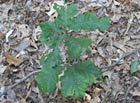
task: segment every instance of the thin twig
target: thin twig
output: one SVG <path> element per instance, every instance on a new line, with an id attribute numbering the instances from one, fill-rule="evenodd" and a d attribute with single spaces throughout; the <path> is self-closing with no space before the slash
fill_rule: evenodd
<path id="1" fill-rule="evenodd" d="M 126 103 L 126 99 L 129 92 L 132 88 L 140 82 L 140 79 L 139 79 L 133 83 L 127 90 L 125 94 L 124 100 L 123 103 Z"/>
<path id="2" fill-rule="evenodd" d="M 21 79 L 19 81 L 8 87 L 2 92 L 0 93 L 0 97 L 5 94 L 7 93 L 7 91 L 14 88 L 21 83 L 33 75 L 38 73 L 42 70 L 37 70 L 35 71 L 34 71 L 30 73 Z"/>
<path id="3" fill-rule="evenodd" d="M 119 57 L 118 61 L 108 66 L 103 66 L 99 67 L 100 70 L 107 69 L 107 70 L 111 69 L 115 66 L 120 63 L 121 60 L 135 53 L 140 50 L 140 48 L 139 48 L 137 49 L 136 49 L 133 51 L 129 53 L 128 53 L 120 58 Z"/>

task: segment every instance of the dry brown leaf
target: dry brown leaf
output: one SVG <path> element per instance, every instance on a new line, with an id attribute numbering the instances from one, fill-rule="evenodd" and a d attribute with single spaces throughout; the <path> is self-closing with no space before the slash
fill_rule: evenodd
<path id="1" fill-rule="evenodd" d="M 0 32 L 0 40 L 2 40 L 5 35 L 4 33 Z"/>
<path id="2" fill-rule="evenodd" d="M 3 74 L 7 67 L 8 66 L 0 65 L 0 74 Z"/>
<path id="3" fill-rule="evenodd" d="M 8 89 L 7 94 L 10 99 L 15 99 L 16 97 L 16 92 L 15 94 L 14 90 L 10 89 Z"/>
<path id="4" fill-rule="evenodd" d="M 114 14 L 114 15 L 111 19 L 112 22 L 117 23 L 122 16 L 121 14 Z"/>
<path id="5" fill-rule="evenodd" d="M 95 95 L 96 94 L 98 94 L 103 90 L 101 88 L 96 87 L 94 90 Z"/>
<path id="6" fill-rule="evenodd" d="M 91 100 L 89 103 L 101 103 L 101 98 L 100 100 L 99 96 L 96 96 L 92 99 Z"/>
<path id="7" fill-rule="evenodd" d="M 140 91 L 135 88 L 135 90 L 132 90 L 128 92 L 134 96 L 139 96 L 140 98 Z"/>
<path id="8" fill-rule="evenodd" d="M 103 59 L 99 56 L 94 56 L 92 59 L 94 63 L 98 66 L 99 66 L 104 63 Z"/>
<path id="9" fill-rule="evenodd" d="M 99 54 L 101 57 L 105 57 L 106 55 L 105 56 L 105 51 L 102 47 L 98 47 L 97 49 Z"/>
<path id="10" fill-rule="evenodd" d="M 6 61 L 11 65 L 19 66 L 23 61 L 23 59 L 14 57 L 15 56 L 9 55 L 6 57 Z"/>
<path id="11" fill-rule="evenodd" d="M 33 89 L 30 88 L 25 98 L 26 100 L 31 94 L 31 90 Z"/>
<path id="12" fill-rule="evenodd" d="M 122 5 L 120 4 L 122 3 L 120 3 L 115 0 L 113 0 L 115 5 L 118 6 Z"/>
<path id="13" fill-rule="evenodd" d="M 131 3 L 130 2 L 130 0 L 125 0 L 124 3 L 125 4 Z"/>
<path id="14" fill-rule="evenodd" d="M 87 3 L 89 7 L 93 6 L 94 7 L 104 7 L 102 6 L 108 7 L 109 6 L 111 2 L 107 0 L 79 0 Z"/>
<path id="15" fill-rule="evenodd" d="M 111 86 L 113 89 L 112 88 L 112 93 L 114 96 L 118 94 L 117 93 L 121 92 L 123 89 L 121 84 L 120 83 L 120 79 L 118 74 L 117 73 L 113 73 L 112 76 L 112 81 Z"/>
<path id="16" fill-rule="evenodd" d="M 85 93 L 84 99 L 88 101 L 92 100 L 91 99 L 91 96 L 89 94 Z"/>
<path id="17" fill-rule="evenodd" d="M 20 40 L 27 37 L 30 36 L 30 30 L 31 32 L 29 25 L 25 24 L 18 24 L 20 25 L 15 25 L 17 26 L 16 29 L 15 36 L 17 36 L 17 40 L 18 39 Z"/>
<path id="18" fill-rule="evenodd" d="M 32 35 L 33 39 L 36 41 L 38 40 L 38 36 L 41 34 L 41 30 L 40 26 L 37 26 L 37 29 L 36 27 Z"/>
<path id="19" fill-rule="evenodd" d="M 125 40 L 121 40 L 114 42 L 113 45 L 115 47 L 118 49 L 119 49 L 124 52 L 126 52 L 125 44 Z"/>
<path id="20" fill-rule="evenodd" d="M 95 11 L 99 8 L 97 7 L 89 7 L 89 9 L 87 10 L 91 11 Z"/>
<path id="21" fill-rule="evenodd" d="M 15 49 L 16 51 L 20 52 L 24 50 L 25 49 L 30 46 L 30 39 L 28 38 L 24 38 L 26 39 L 23 39 Z"/>
<path id="22" fill-rule="evenodd" d="M 27 99 L 22 98 L 21 101 L 21 103 L 27 103 L 26 100 Z"/>

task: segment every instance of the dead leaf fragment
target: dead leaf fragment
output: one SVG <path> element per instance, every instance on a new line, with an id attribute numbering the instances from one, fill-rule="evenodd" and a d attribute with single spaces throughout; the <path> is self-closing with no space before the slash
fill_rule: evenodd
<path id="1" fill-rule="evenodd" d="M 9 55 L 6 57 L 6 61 L 11 65 L 19 66 L 23 61 L 21 58 L 17 58 L 11 55 Z"/>
<path id="2" fill-rule="evenodd" d="M 11 89 L 10 88 L 7 92 L 8 97 L 11 99 L 15 99 L 16 97 L 16 96 L 15 92 Z"/>
<path id="3" fill-rule="evenodd" d="M 30 42 L 29 38 L 27 38 L 23 39 L 20 43 L 15 49 L 15 50 L 19 52 L 25 49 L 29 46 L 30 46 Z"/>
<path id="4" fill-rule="evenodd" d="M 0 32 L 0 40 L 2 40 L 5 35 L 4 33 Z"/>
<path id="5" fill-rule="evenodd" d="M 139 96 L 140 98 L 140 91 L 135 88 L 135 90 L 132 90 L 128 92 L 134 96 Z"/>
<path id="6" fill-rule="evenodd" d="M 101 103 L 101 98 L 100 100 L 99 96 L 96 96 L 92 99 L 91 100 L 89 103 Z"/>
<path id="7" fill-rule="evenodd" d="M 114 14 L 114 15 L 111 19 L 112 22 L 117 23 L 120 19 L 122 16 L 123 15 L 118 14 Z"/>
<path id="8" fill-rule="evenodd" d="M 84 99 L 88 101 L 92 100 L 91 99 L 91 96 L 89 94 L 85 93 Z"/>
<path id="9" fill-rule="evenodd" d="M 22 39 L 30 36 L 30 31 L 31 31 L 29 26 L 27 24 L 23 24 L 21 25 L 17 25 L 16 29 L 15 36 L 17 36 L 17 39 L 22 40 Z"/>
<path id="10" fill-rule="evenodd" d="M 97 88 L 94 89 L 94 93 L 97 94 L 101 93 L 102 89 L 101 89 L 97 87 Z"/>
<path id="11" fill-rule="evenodd" d="M 0 74 L 3 74 L 7 67 L 8 66 L 0 65 Z"/>
<path id="12" fill-rule="evenodd" d="M 41 34 L 41 30 L 40 26 L 37 26 L 37 29 L 36 27 L 32 35 L 33 39 L 36 41 L 38 40 L 38 36 Z"/>
<path id="13" fill-rule="evenodd" d="M 27 103 L 26 100 L 27 99 L 22 98 L 21 101 L 21 103 Z"/>

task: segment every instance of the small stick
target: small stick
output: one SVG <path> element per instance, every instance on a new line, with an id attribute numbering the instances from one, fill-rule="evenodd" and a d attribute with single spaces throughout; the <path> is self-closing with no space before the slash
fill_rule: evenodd
<path id="1" fill-rule="evenodd" d="M 38 70 L 34 71 L 30 73 L 21 79 L 19 81 L 8 87 L 2 92 L 0 93 L 0 97 L 5 94 L 6 94 L 8 90 L 15 88 L 16 86 L 24 81 L 33 75 L 38 73 L 42 70 Z"/>

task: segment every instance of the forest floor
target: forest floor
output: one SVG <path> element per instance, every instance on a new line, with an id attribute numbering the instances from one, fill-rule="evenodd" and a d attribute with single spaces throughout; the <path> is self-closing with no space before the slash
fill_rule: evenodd
<path id="1" fill-rule="evenodd" d="M 94 11 L 98 17 L 108 16 L 112 16 L 110 20 L 111 25 L 109 29 L 104 32 L 98 30 L 91 32 L 93 36 L 92 38 L 94 41 L 93 47 L 93 51 L 94 55 L 93 60 L 96 65 L 100 67 L 104 65 L 110 65 L 118 61 L 122 57 L 128 53 L 132 53 L 130 55 L 125 57 L 117 64 L 111 69 L 102 70 L 103 82 L 92 84 L 87 88 L 86 93 L 84 97 L 79 99 L 75 99 L 71 97 L 67 98 L 62 97 L 59 93 L 54 95 L 47 94 L 41 94 L 38 88 L 35 80 L 35 76 L 32 76 L 26 80 L 14 87 L 6 91 L 6 93 L 0 97 L 0 103 L 140 103 L 140 72 L 139 74 L 140 67 L 139 63 L 140 57 L 140 51 L 136 49 L 140 48 L 140 0 L 66 0 L 70 3 L 74 3 L 78 5 L 80 9 L 79 10 L 83 12 L 87 10 Z M 40 22 L 50 20 L 55 17 L 55 12 L 52 7 L 54 3 L 63 4 L 63 0 L 0 0 L 0 93 L 8 87 L 12 85 L 17 82 L 30 73 L 37 70 L 41 69 L 39 61 L 43 53 L 48 49 L 48 45 L 42 45 L 39 39 L 41 32 L 39 25 Z M 137 68 L 136 73 L 131 74 L 130 70 L 132 61 L 137 61 L 133 69 Z"/>

